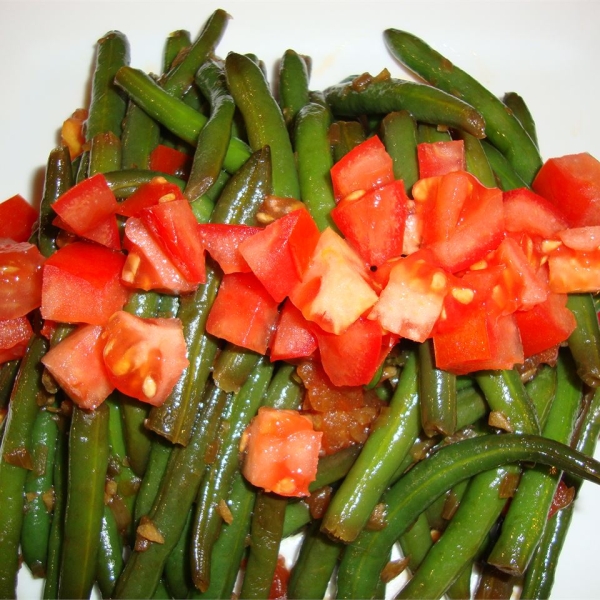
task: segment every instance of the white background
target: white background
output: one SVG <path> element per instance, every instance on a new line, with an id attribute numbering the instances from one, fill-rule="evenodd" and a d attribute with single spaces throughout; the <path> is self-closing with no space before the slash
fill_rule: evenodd
<path id="1" fill-rule="evenodd" d="M 163 42 L 171 30 L 188 29 L 195 37 L 213 9 L 224 8 L 233 16 L 218 50 L 223 57 L 228 51 L 253 52 L 265 61 L 271 72 L 286 49 L 291 48 L 313 58 L 312 88 L 318 90 L 351 74 L 388 68 L 394 76 L 406 76 L 385 49 L 381 32 L 389 26 L 415 32 L 499 96 L 514 90 L 525 98 L 536 120 L 543 158 L 588 150 L 600 159 L 600 122 L 598 118 L 600 38 L 600 2 L 533 2 L 483 1 L 461 2 L 345 2 L 323 1 L 286 2 L 220 1 L 123 2 L 0 0 L 0 200 L 19 192 L 35 205 L 39 201 L 45 163 L 50 150 L 57 144 L 61 123 L 73 110 L 86 105 L 95 41 L 114 28 L 126 33 L 131 45 L 131 65 L 151 72 L 160 70 Z M 600 533 L 600 489 L 586 483 L 577 506 L 574 523 L 562 555 L 552 598 L 596 598 L 599 579 L 594 541 Z M 36 598 L 36 588 L 23 572 L 19 589 L 19 598 Z"/>

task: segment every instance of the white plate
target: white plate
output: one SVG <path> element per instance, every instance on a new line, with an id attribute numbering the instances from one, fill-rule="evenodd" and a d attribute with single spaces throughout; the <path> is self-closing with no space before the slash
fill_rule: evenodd
<path id="1" fill-rule="evenodd" d="M 596 113 L 600 94 L 597 59 L 600 55 L 600 38 L 597 33 L 600 17 L 600 2 L 533 2 L 483 1 L 459 2 L 394 2 L 274 1 L 170 2 L 14 1 L 0 0 L 0 70 L 2 81 L 0 96 L 1 133 L 0 138 L 0 200 L 19 193 L 35 204 L 39 201 L 45 163 L 50 150 L 57 144 L 60 124 L 74 109 L 85 105 L 96 40 L 113 28 L 127 34 L 131 45 L 131 64 L 147 71 L 159 71 L 164 39 L 172 30 L 187 29 L 195 36 L 211 11 L 220 6 L 233 16 L 218 52 L 224 56 L 228 50 L 256 53 L 272 69 L 287 47 L 313 57 L 312 87 L 318 90 L 351 74 L 388 68 L 395 77 L 404 73 L 386 51 L 381 34 L 386 27 L 404 28 L 420 36 L 499 95 L 515 90 L 525 98 L 536 120 L 543 157 L 586 151 L 600 158 L 600 121 Z M 572 600 L 597 597 L 596 552 L 589 547 L 600 533 L 600 488 L 586 483 L 577 504 L 574 522 L 563 551 L 552 597 Z M 23 568 L 19 583 L 19 598 L 38 598 L 40 587 Z"/>

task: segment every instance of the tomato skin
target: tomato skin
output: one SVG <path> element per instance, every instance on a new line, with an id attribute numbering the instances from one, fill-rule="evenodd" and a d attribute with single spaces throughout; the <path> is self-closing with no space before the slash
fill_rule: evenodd
<path id="1" fill-rule="evenodd" d="M 115 215 L 112 214 L 100 221 L 83 235 L 78 236 L 87 241 L 92 241 L 114 250 L 121 250 L 121 243 L 119 229 Z M 62 220 L 59 215 L 53 220 L 53 224 L 63 230 L 76 236 L 79 235 L 69 225 Z"/>
<path id="2" fill-rule="evenodd" d="M 261 231 L 243 241 L 239 247 L 239 251 L 253 272 L 277 303 L 283 301 L 300 283 L 319 240 L 319 230 L 306 208 L 291 212 L 277 219 L 268 225 Z"/>
<path id="3" fill-rule="evenodd" d="M 278 318 L 278 304 L 266 290 L 257 278 L 251 273 L 232 273 L 224 276 L 206 322 L 206 331 L 212 335 L 264 355 L 266 352 Z"/>
<path id="4" fill-rule="evenodd" d="M 121 285 L 120 276 L 126 258 L 119 252 L 116 252 L 102 246 L 86 242 L 75 242 L 60 249 L 45 261 L 43 272 L 41 312 L 43 318 L 68 323 L 87 323 L 97 325 L 104 325 L 113 313 L 123 307 L 129 296 L 127 289 Z"/>
<path id="5" fill-rule="evenodd" d="M 91 410 L 97 408 L 115 389 L 109 379 L 103 358 L 104 341 L 102 337 L 103 327 L 96 325 L 80 325 L 77 329 L 49 350 L 42 359 L 42 362 L 68 396 L 81 408 Z"/>
<path id="6" fill-rule="evenodd" d="M 128 253 L 122 272 L 122 280 L 125 285 L 144 290 L 155 290 L 171 294 L 184 293 L 194 291 L 198 285 L 189 282 L 179 270 L 142 220 L 135 217 L 130 217 L 125 224 L 125 233 L 124 246 Z"/>
<path id="7" fill-rule="evenodd" d="M 453 273 L 469 267 L 473 263 L 483 259 L 487 253 L 496 248 L 505 235 L 502 193 L 498 188 L 487 188 L 469 173 L 457 171 L 445 175 L 416 182 L 413 188 L 417 214 L 422 223 L 422 247 L 431 250 L 439 266 Z"/>
<path id="8" fill-rule="evenodd" d="M 237 272 L 251 272 L 250 267 L 239 251 L 240 244 L 250 237 L 264 229 L 257 227 L 244 225 L 213 223 L 207 223 L 205 224 L 198 224 L 198 229 L 204 248 L 219 265 L 225 274 Z"/>
<path id="9" fill-rule="evenodd" d="M 338 202 L 352 193 L 360 190 L 367 191 L 375 189 L 394 181 L 393 163 L 382 142 L 377 136 L 372 136 L 354 148 L 332 167 L 330 171 L 335 198 Z"/>
<path id="10" fill-rule="evenodd" d="M 402 254 L 407 207 L 408 201 L 403 184 L 400 180 L 367 192 L 358 199 L 345 198 L 341 200 L 331 212 L 332 218 L 345 238 L 368 264 L 378 267 L 388 260 Z"/>
<path id="11" fill-rule="evenodd" d="M 567 228 L 567 222 L 560 212 L 553 204 L 538 194 L 526 188 L 520 188 L 503 192 L 503 201 L 504 223 L 505 229 L 509 232 L 525 232 L 545 238 L 551 238 L 561 230 Z"/>
<path id="12" fill-rule="evenodd" d="M 377 295 L 369 282 L 369 272 L 361 259 L 345 240 L 328 227 L 321 234 L 310 263 L 300 284 L 293 291 L 290 297 L 295 306 L 299 308 L 306 319 L 316 323 L 324 330 L 338 334 L 344 331 L 377 301 Z"/>
<path id="13" fill-rule="evenodd" d="M 335 386 L 355 386 L 366 385 L 371 381 L 382 361 L 381 357 L 383 338 L 383 333 L 378 322 L 361 317 L 342 333 L 337 335 L 318 329 L 316 333 L 321 361 L 324 371 Z"/>
<path id="14" fill-rule="evenodd" d="M 532 184 L 533 190 L 551 202 L 564 217 L 571 227 L 590 226 L 600 225 L 600 162 L 588 153 L 579 153 L 547 159 L 539 170 Z"/>
<path id="15" fill-rule="evenodd" d="M 27 242 L 18 243 L 5 239 L 0 241 L 0 319 L 14 319 L 25 315 L 41 305 L 43 268 L 45 259 L 36 246 Z"/>
<path id="16" fill-rule="evenodd" d="M 309 495 L 309 485 L 315 478 L 321 443 L 322 433 L 314 431 L 311 420 L 295 410 L 286 410 L 261 407 L 242 436 L 242 448 L 245 453 L 242 471 L 245 478 L 253 485 L 286 497 L 303 497 Z"/>
<path id="17" fill-rule="evenodd" d="M 600 226 L 586 226 L 577 228 L 570 228 L 559 231 L 557 237 L 568 247 L 573 250 L 583 252 L 589 252 L 597 250 L 600 246 Z"/>
<path id="18" fill-rule="evenodd" d="M 53 203 L 52 208 L 60 218 L 60 222 L 64 223 L 76 234 L 84 237 L 89 230 L 93 230 L 100 222 L 115 214 L 118 208 L 118 203 L 103 174 L 99 173 L 80 182 L 63 194 Z"/>
<path id="19" fill-rule="evenodd" d="M 452 140 L 427 143 L 419 143 L 417 146 L 417 155 L 420 179 L 446 174 L 455 171 L 466 171 L 466 166 L 463 140 Z"/>
<path id="20" fill-rule="evenodd" d="M 143 184 L 127 198 L 118 205 L 117 214 L 128 217 L 139 217 L 142 211 L 147 208 L 157 205 L 160 201 L 177 200 L 184 200 L 185 198 L 179 187 L 175 184 L 169 182 L 163 177 L 158 176 L 153 178 L 148 182 Z"/>
<path id="21" fill-rule="evenodd" d="M 206 281 L 206 275 L 204 257 L 204 249 L 195 218 L 187 200 L 180 200 L 162 201 L 156 205 L 143 210 L 140 216 L 141 221 L 145 224 L 155 239 L 163 248 L 173 263 L 191 285 L 197 285 Z"/>
<path id="22" fill-rule="evenodd" d="M 566 307 L 567 295 L 551 293 L 545 301 L 526 311 L 518 311 L 514 313 L 519 330 L 525 358 L 538 354 L 555 346 L 567 340 L 576 327 L 575 315 Z"/>
<path id="23" fill-rule="evenodd" d="M 5 238 L 10 239 L 16 242 L 28 242 L 31 235 L 33 227 L 38 218 L 38 211 L 31 206 L 21 195 L 17 194 L 0 203 L 0 238 Z"/>
<path id="24" fill-rule="evenodd" d="M 18 359 L 23 357 L 26 351 L 29 341 L 33 334 L 33 330 L 27 317 L 23 316 L 12 319 L 6 319 L 0 320 L 0 364 L 14 359 Z"/>
<path id="25" fill-rule="evenodd" d="M 189 365 L 181 320 L 174 318 L 142 318 L 123 311 L 117 311 L 111 317 L 105 327 L 102 336 L 104 341 L 103 358 L 108 377 L 114 387 L 123 393 L 154 406 L 159 406 L 164 402 L 185 369 Z"/>
<path id="26" fill-rule="evenodd" d="M 293 305 L 288 298 L 282 306 L 274 333 L 270 343 L 269 353 L 272 361 L 283 360 L 289 361 L 314 355 L 318 348 L 317 339 L 314 332 L 316 326 L 305 319 L 300 310 Z"/>
<path id="27" fill-rule="evenodd" d="M 379 321 L 384 330 L 412 340 L 422 342 L 429 337 L 436 322 L 440 316 L 447 291 L 448 279 L 446 273 L 431 260 L 431 255 L 426 251 L 420 251 L 398 261 L 391 270 L 388 283 L 380 295 L 379 299 L 368 316 L 369 319 Z"/>

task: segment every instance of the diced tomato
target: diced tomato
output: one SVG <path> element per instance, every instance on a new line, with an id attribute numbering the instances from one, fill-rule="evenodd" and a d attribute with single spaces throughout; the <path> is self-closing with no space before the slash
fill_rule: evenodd
<path id="1" fill-rule="evenodd" d="M 381 354 L 383 339 L 383 334 L 379 323 L 365 318 L 360 318 L 338 335 L 318 329 L 316 333 L 322 366 L 332 383 L 337 386 L 358 386 L 368 384 L 375 374 L 381 363 Z"/>
<path id="2" fill-rule="evenodd" d="M 5 239 L 0 241 L 0 319 L 12 319 L 26 315 L 32 310 L 40 306 L 41 302 L 42 282 L 42 270 L 45 259 L 36 246 L 27 242 L 18 243 Z"/>
<path id="3" fill-rule="evenodd" d="M 4 238 L 12 240 L 16 242 L 28 242 L 31 236 L 34 225 L 38 218 L 38 211 L 31 206 L 22 196 L 18 194 L 0 203 L 0 239 Z"/>
<path id="4" fill-rule="evenodd" d="M 162 200 L 156 205 L 143 210 L 139 218 L 153 235 L 156 240 L 163 248 L 173 263 L 189 283 L 197 285 L 206 281 L 206 277 L 203 246 L 194 215 L 187 199 L 166 201 Z"/>
<path id="5" fill-rule="evenodd" d="M 423 342 L 430 334 L 442 311 L 445 296 L 447 292 L 448 280 L 446 273 L 432 262 L 429 253 L 420 251 L 398 261 L 391 270 L 388 284 L 382 292 L 368 318 L 379 322 L 385 330 L 415 341 Z"/>
<path id="6" fill-rule="evenodd" d="M 549 201 L 527 188 L 518 188 L 503 193 L 504 228 L 509 232 L 526 232 L 532 235 L 537 235 L 543 238 L 551 238 L 559 231 L 567 227 L 567 222 L 558 209 Z"/>
<path id="7" fill-rule="evenodd" d="M 294 291 L 300 283 L 319 240 L 319 229 L 306 209 L 300 209 L 278 218 L 263 229 L 240 244 L 239 251 L 250 267 L 252 271 L 276 301 L 280 302 Z"/>
<path id="8" fill-rule="evenodd" d="M 502 192 L 497 188 L 487 188 L 469 173 L 458 171 L 446 175 L 417 181 L 413 187 L 417 213 L 422 221 L 423 235 L 423 246 L 430 249 L 439 265 L 451 272 L 457 272 L 484 258 L 487 253 L 496 248 L 504 236 L 504 222 Z"/>
<path id="9" fill-rule="evenodd" d="M 123 254 L 98 245 L 86 242 L 75 242 L 60 249 L 46 260 L 43 270 L 41 313 L 44 319 L 50 319 L 61 322 L 103 325 L 113 313 L 123 307 L 129 296 L 127 289 L 121 284 L 120 278 L 125 260 Z"/>
<path id="10" fill-rule="evenodd" d="M 448 332 L 433 335 L 435 358 L 437 368 L 451 372 L 458 375 L 480 370 L 495 369 L 511 369 L 517 364 L 521 364 L 524 360 L 523 348 L 514 315 L 495 316 L 488 312 L 484 304 L 472 309 L 471 318 L 465 322 L 464 326 Z"/>
<path id="11" fill-rule="evenodd" d="M 85 109 L 76 109 L 73 114 L 64 121 L 61 128 L 61 142 L 68 147 L 71 161 L 83 152 L 85 141 L 84 125 L 89 112 Z"/>
<path id="12" fill-rule="evenodd" d="M 532 184 L 533 190 L 551 202 L 561 213 L 571 227 L 591 226 L 600 225 L 600 162 L 588 153 L 580 153 L 547 159 L 539 170 Z"/>
<path id="13" fill-rule="evenodd" d="M 491 266 L 496 265 L 504 267 L 501 271 L 499 280 L 492 292 L 498 305 L 504 306 L 503 313 L 508 314 L 518 310 L 527 310 L 535 305 L 545 301 L 549 292 L 546 282 L 539 279 L 518 243 L 512 237 L 507 237 L 500 244 L 488 261 Z"/>
<path id="14" fill-rule="evenodd" d="M 57 201 L 53 203 L 52 208 L 60 218 L 59 223 L 63 223 L 72 231 L 81 236 L 85 237 L 87 232 L 94 229 L 103 221 L 116 213 L 118 206 L 116 198 L 103 174 L 99 173 L 80 182 L 59 197 Z"/>
<path id="15" fill-rule="evenodd" d="M 176 184 L 168 182 L 164 177 L 158 176 L 152 178 L 150 181 L 139 186 L 129 197 L 119 204 L 117 211 L 118 214 L 128 217 L 139 217 L 142 210 L 166 201 L 185 199 L 181 190 Z"/>
<path id="16" fill-rule="evenodd" d="M 568 247 L 576 251 L 585 252 L 596 251 L 600 246 L 600 226 L 585 226 L 587 227 L 570 228 L 559 231 L 557 237 Z"/>
<path id="17" fill-rule="evenodd" d="M 125 285 L 144 290 L 154 290 L 172 294 L 184 293 L 194 291 L 198 285 L 189 282 L 178 269 L 162 247 L 143 222 L 139 218 L 131 217 L 125 223 L 125 233 L 124 246 L 128 253 L 122 272 L 122 280 Z"/>
<path id="18" fill-rule="evenodd" d="M 262 406 L 244 433 L 241 446 L 245 454 L 243 464 L 242 473 L 249 482 L 256 486 L 283 496 L 292 497 L 309 496 L 309 485 L 315 478 L 321 443 L 322 433 L 314 431 L 311 420 L 297 411 L 275 409 Z"/>
<path id="19" fill-rule="evenodd" d="M 600 289 L 600 249 L 587 252 L 576 251 L 563 244 L 551 252 L 548 257 L 549 279 L 549 286 L 551 291 L 561 294 L 565 293 L 594 292 Z"/>
<path id="20" fill-rule="evenodd" d="M 244 225 L 213 223 L 207 223 L 205 224 L 198 224 L 198 229 L 203 245 L 210 255 L 219 265 L 224 273 L 243 272 L 250 272 L 251 270 L 248 264 L 239 251 L 240 244 L 248 238 L 264 229 L 257 227 Z"/>
<path id="21" fill-rule="evenodd" d="M 464 140 L 450 140 L 428 143 L 419 143 L 417 146 L 417 155 L 419 170 L 419 177 L 423 179 L 435 176 L 444 175 L 451 172 L 458 171 L 465 171 L 466 167 L 464 147 Z"/>
<path id="22" fill-rule="evenodd" d="M 576 327 L 576 321 L 574 315 L 566 306 L 567 299 L 566 295 L 551 293 L 545 301 L 534 306 L 529 310 L 515 312 L 515 317 L 520 333 L 525 358 L 538 354 L 555 346 L 567 340 Z"/>
<path id="23" fill-rule="evenodd" d="M 283 304 L 275 330 L 270 345 L 270 357 L 272 361 L 283 360 L 291 360 L 308 357 L 314 354 L 318 348 L 317 340 L 314 332 L 315 325 L 306 320 L 299 309 L 294 306 L 288 298 Z"/>
<path id="24" fill-rule="evenodd" d="M 401 255 L 403 249 L 404 233 L 408 199 L 405 192 L 404 185 L 400 180 L 368 192 L 357 198 L 351 196 L 341 200 L 331 212 L 332 218 L 345 238 L 369 265 L 378 267 L 388 260 Z"/>
<path id="25" fill-rule="evenodd" d="M 237 345 L 260 353 L 265 355 L 278 318 L 278 304 L 266 290 L 257 278 L 251 273 L 234 273 L 224 275 L 216 297 L 211 308 L 206 324 L 206 332 Z"/>
<path id="26" fill-rule="evenodd" d="M 115 389 L 109 379 L 103 358 L 104 341 L 102 337 L 103 327 L 96 325 L 81 325 L 73 332 L 48 351 L 42 359 L 42 362 L 68 396 L 81 408 L 92 410 L 98 407 Z"/>
<path id="27" fill-rule="evenodd" d="M 476 303 L 476 289 L 462 278 L 447 274 L 448 279 L 447 292 L 443 300 L 443 305 L 441 313 L 432 330 L 433 335 L 439 334 L 457 329 L 463 326 L 470 317 L 472 308 Z"/>
<path id="28" fill-rule="evenodd" d="M 337 202 L 354 192 L 372 190 L 394 181 L 393 164 L 392 160 L 378 136 L 372 136 L 354 148 L 332 167 L 331 174 L 334 193 Z"/>
<path id="29" fill-rule="evenodd" d="M 33 334 L 33 330 L 27 317 L 23 316 L 12 319 L 6 319 L 0 320 L 0 364 L 12 360 L 22 358 L 26 351 L 29 341 Z"/>
<path id="30" fill-rule="evenodd" d="M 377 295 L 369 283 L 369 272 L 360 258 L 347 242 L 331 229 L 327 228 L 322 233 L 308 268 L 305 273 L 300 285 L 296 287 L 290 297 L 292 301 L 301 311 L 306 319 L 316 322 L 323 330 L 338 334 L 344 331 L 377 301 Z"/>
<path id="31" fill-rule="evenodd" d="M 121 242 L 118 224 L 115 215 L 112 214 L 101 221 L 97 223 L 94 227 L 87 231 L 85 235 L 78 236 L 86 240 L 95 242 L 114 250 L 121 250 Z M 54 225 L 75 236 L 79 235 L 73 229 L 58 216 L 53 221 Z"/>
<path id="32" fill-rule="evenodd" d="M 162 405 L 185 369 L 189 365 L 181 320 L 174 318 L 141 318 L 124 311 L 118 311 L 113 314 L 104 329 L 103 337 L 104 341 L 103 356 L 109 378 L 115 388 L 125 394 L 155 406 Z"/>
<path id="33" fill-rule="evenodd" d="M 177 176 L 184 176 L 189 173 L 192 162 L 192 156 L 174 148 L 159 143 L 153 150 L 150 155 L 150 162 L 149 166 L 150 170 Z"/>

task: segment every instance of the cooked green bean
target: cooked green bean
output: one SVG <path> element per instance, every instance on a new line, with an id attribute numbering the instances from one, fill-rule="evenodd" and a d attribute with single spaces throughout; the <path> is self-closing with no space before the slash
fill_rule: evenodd
<path id="1" fill-rule="evenodd" d="M 279 66 L 279 101 L 286 126 L 292 130 L 297 115 L 304 106 L 309 103 L 310 99 L 309 88 L 309 67 L 306 57 L 299 54 L 292 49 L 288 49 L 284 53 Z"/>
<path id="2" fill-rule="evenodd" d="M 384 117 L 381 124 L 382 139 L 386 149 L 392 158 L 395 178 L 403 181 L 406 193 L 410 194 L 413 184 L 418 180 L 419 176 L 417 153 L 417 126 L 415 120 L 409 112 L 405 110 L 390 112 Z"/>
<path id="3" fill-rule="evenodd" d="M 537 132 L 535 122 L 529 108 L 522 97 L 515 92 L 508 92 L 503 97 L 503 102 L 512 112 L 521 124 L 536 146 L 538 146 Z"/>
<path id="4" fill-rule="evenodd" d="M 600 383 L 600 327 L 591 294 L 568 294 L 567 306 L 574 314 L 577 324 L 576 328 L 568 339 L 568 344 L 577 366 L 577 371 L 582 380 L 591 387 L 596 388 Z"/>

